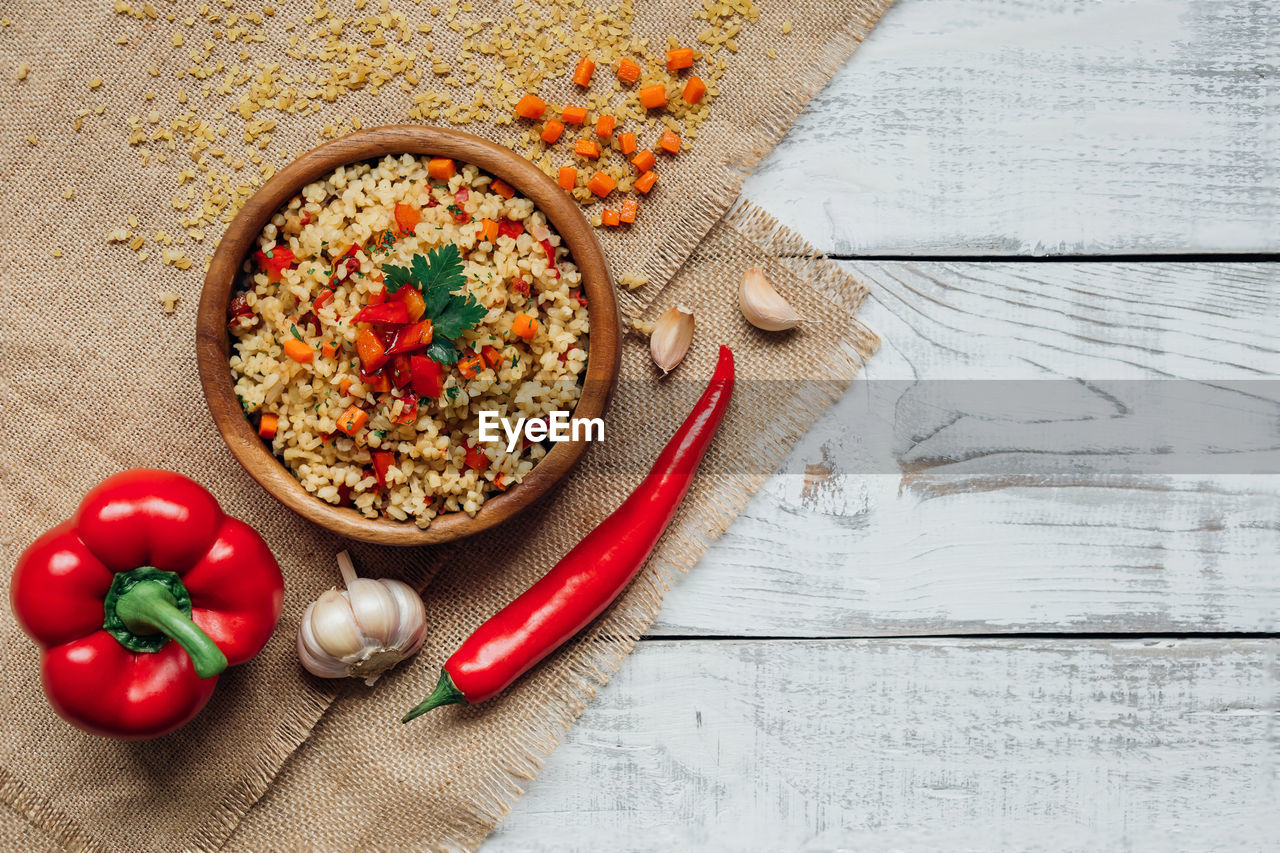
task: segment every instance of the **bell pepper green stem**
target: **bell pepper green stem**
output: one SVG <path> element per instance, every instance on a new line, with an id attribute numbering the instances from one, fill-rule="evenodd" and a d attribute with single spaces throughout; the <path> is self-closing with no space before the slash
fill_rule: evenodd
<path id="1" fill-rule="evenodd" d="M 128 630 L 135 634 L 161 633 L 178 643 L 189 654 L 198 677 L 205 679 L 221 673 L 228 665 L 226 657 L 210 637 L 178 608 L 175 598 L 163 584 L 152 580 L 145 580 L 135 584 L 115 600 L 115 612 Z"/>
<path id="2" fill-rule="evenodd" d="M 450 704 L 466 704 L 466 699 L 454 684 L 447 671 L 442 670 L 437 684 L 430 696 L 420 704 L 411 710 L 402 718 L 401 722 L 406 723 L 439 706 Z"/>

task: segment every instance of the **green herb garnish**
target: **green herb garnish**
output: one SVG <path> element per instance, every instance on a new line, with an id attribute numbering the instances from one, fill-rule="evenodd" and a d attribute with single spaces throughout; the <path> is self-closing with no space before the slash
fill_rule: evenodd
<path id="1" fill-rule="evenodd" d="M 303 337 L 295 324 L 291 324 L 290 330 L 293 337 L 299 341 L 306 343 Z"/>
<path id="2" fill-rule="evenodd" d="M 391 265 L 384 268 L 384 286 L 387 292 L 393 294 L 406 285 L 414 287 L 421 292 L 425 305 L 423 319 L 431 320 L 434 340 L 426 349 L 427 356 L 442 364 L 454 364 L 458 359 L 458 351 L 453 341 L 480 322 L 488 312 L 471 294 L 454 292 L 465 286 L 466 280 L 462 258 L 458 247 L 452 243 L 429 251 L 427 255 L 415 255 L 409 267 Z"/>

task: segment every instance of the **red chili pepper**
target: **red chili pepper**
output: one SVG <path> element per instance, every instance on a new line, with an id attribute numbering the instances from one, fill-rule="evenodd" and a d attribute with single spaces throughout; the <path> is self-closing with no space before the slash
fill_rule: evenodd
<path id="1" fill-rule="evenodd" d="M 556 253 L 548 238 L 540 241 L 547 258 L 547 268 L 554 273 L 554 277 L 559 278 L 559 273 L 556 263 Z"/>
<path id="2" fill-rule="evenodd" d="M 277 246 L 270 250 L 269 254 L 259 250 L 254 253 L 254 258 L 258 265 L 266 274 L 269 281 L 275 283 L 281 280 L 283 270 L 290 268 L 295 264 L 295 255 L 289 247 Z"/>
<path id="3" fill-rule="evenodd" d="M 366 306 L 354 316 L 353 321 L 373 324 L 394 325 L 404 325 L 410 323 L 408 308 L 403 302 L 396 301 Z"/>
<path id="4" fill-rule="evenodd" d="M 498 222 L 498 230 L 499 236 L 506 236 L 514 239 L 524 233 L 525 229 L 522 223 L 503 217 Z"/>
<path id="5" fill-rule="evenodd" d="M 438 706 L 456 703 L 477 704 L 494 696 L 590 623 L 623 591 L 647 560 L 690 487 L 695 472 L 727 410 L 734 386 L 734 365 L 731 351 L 722 345 L 717 366 L 706 391 L 659 456 L 648 476 L 617 510 L 595 528 L 553 568 L 521 596 L 478 628 L 446 662 L 433 694 L 403 717 L 405 723 Z"/>
<path id="6" fill-rule="evenodd" d="M 396 454 L 391 451 L 371 451 L 372 463 L 375 478 L 380 486 L 385 486 L 388 469 L 395 464 L 396 458 Z"/>
<path id="7" fill-rule="evenodd" d="M 60 717 L 89 732 L 125 739 L 145 739 L 169 733 L 192 719 L 211 698 L 220 671 L 253 658 L 271 636 L 283 606 L 283 581 L 278 565 L 262 538 L 244 523 L 225 515 L 210 492 L 187 478 L 168 471 L 137 469 L 112 476 L 89 492 L 72 518 L 42 535 L 20 555 L 10 588 L 11 604 L 21 626 L 43 648 L 42 677 L 47 696 Z"/>
<path id="8" fill-rule="evenodd" d="M 441 364 L 428 357 L 415 355 L 410 358 L 411 363 L 412 385 L 414 392 L 420 396 L 434 399 L 440 397 L 444 391 L 444 369 Z"/>

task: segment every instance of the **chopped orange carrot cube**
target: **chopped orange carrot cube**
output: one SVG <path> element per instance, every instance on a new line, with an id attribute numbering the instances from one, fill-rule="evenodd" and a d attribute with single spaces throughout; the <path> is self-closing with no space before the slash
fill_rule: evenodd
<path id="1" fill-rule="evenodd" d="M 563 121 L 570 124 L 581 125 L 586 121 L 587 112 L 585 108 L 576 106 L 565 106 L 560 113 Z"/>
<path id="2" fill-rule="evenodd" d="M 323 356 L 330 358 L 336 356 L 340 349 L 340 344 L 335 341 L 330 341 L 323 344 L 321 351 Z"/>
<path id="3" fill-rule="evenodd" d="M 696 75 L 689 77 L 682 94 L 683 99 L 688 103 L 692 105 L 699 103 L 707 91 L 707 87 L 703 80 Z"/>
<path id="4" fill-rule="evenodd" d="M 681 145 L 681 138 L 669 129 L 664 131 L 659 140 L 659 147 L 665 151 L 674 154 L 678 152 Z"/>
<path id="5" fill-rule="evenodd" d="M 596 122 L 595 132 L 598 137 L 605 138 L 610 137 L 613 133 L 615 126 L 615 118 L 611 115 L 601 115 Z"/>
<path id="6" fill-rule="evenodd" d="M 570 166 L 562 166 L 558 173 L 557 182 L 560 187 L 567 190 L 571 190 L 575 188 L 577 177 L 577 169 Z"/>
<path id="7" fill-rule="evenodd" d="M 575 153 L 581 156 L 592 159 L 598 159 L 601 153 L 600 146 L 594 140 L 588 139 L 579 139 L 575 146 Z"/>
<path id="8" fill-rule="evenodd" d="M 573 74 L 572 79 L 574 83 L 580 86 L 586 87 L 590 85 L 591 78 L 596 67 L 593 61 L 584 56 L 580 60 Z"/>
<path id="9" fill-rule="evenodd" d="M 638 212 L 638 201 L 632 198 L 628 198 L 622 202 L 620 214 L 620 222 L 627 224 L 634 223 Z"/>
<path id="10" fill-rule="evenodd" d="M 620 80 L 627 84 L 634 84 L 640 77 L 642 70 L 640 65 L 628 59 L 623 58 L 619 63 L 617 70 L 617 75 Z"/>
<path id="11" fill-rule="evenodd" d="M 643 194 L 647 194 L 652 188 L 657 179 L 657 171 L 650 170 L 641 175 L 635 182 L 634 187 L 637 191 Z"/>
<path id="12" fill-rule="evenodd" d="M 394 218 L 401 233 L 408 234 L 412 232 L 415 226 L 421 222 L 421 212 L 419 208 L 413 205 L 405 204 L 396 204 L 394 208 Z"/>
<path id="13" fill-rule="evenodd" d="M 694 59 L 694 51 L 690 48 L 680 48 L 667 51 L 666 56 L 666 64 L 669 71 L 674 71 L 691 67 Z"/>
<path id="14" fill-rule="evenodd" d="M 619 135 L 618 140 L 619 144 L 619 148 L 622 154 L 628 156 L 637 150 L 637 142 L 635 134 L 631 132 L 627 132 Z"/>
<path id="15" fill-rule="evenodd" d="M 309 363 L 313 361 L 314 356 L 314 352 L 311 347 L 302 341 L 296 339 L 290 338 L 283 343 L 283 349 L 285 354 L 291 359 L 299 363 Z"/>
<path id="16" fill-rule="evenodd" d="M 518 313 L 514 319 L 512 325 L 512 332 L 523 339 L 528 340 L 532 338 L 537 332 L 539 325 L 537 319 L 526 313 Z"/>
<path id="17" fill-rule="evenodd" d="M 369 418 L 369 414 L 356 406 L 352 405 L 340 415 L 337 421 L 337 429 L 347 435 L 352 436 L 360 430 L 367 422 Z"/>
<path id="18" fill-rule="evenodd" d="M 477 233 L 477 237 L 490 242 L 494 242 L 498 239 L 499 227 L 497 221 L 485 218 L 480 221 L 480 229 Z"/>
<path id="19" fill-rule="evenodd" d="M 491 190 L 500 196 L 505 199 L 511 199 L 515 192 L 513 187 L 506 182 L 500 179 L 494 179 L 490 185 Z"/>
<path id="20" fill-rule="evenodd" d="M 639 152 L 631 161 L 637 170 L 643 173 L 652 170 L 656 163 L 656 158 L 651 150 L 646 149 Z"/>
<path id="21" fill-rule="evenodd" d="M 604 209 L 601 213 L 601 225 L 614 227 L 620 225 L 620 212 L 610 209 Z"/>
<path id="22" fill-rule="evenodd" d="M 431 158 L 428 162 L 428 173 L 430 178 L 443 181 L 447 181 L 453 177 L 456 173 L 456 165 L 453 159 L 447 158 Z"/>
<path id="23" fill-rule="evenodd" d="M 616 187 L 616 182 L 613 178 L 601 171 L 597 171 L 588 182 L 588 189 L 597 196 L 603 198 L 608 196 Z"/>
<path id="24" fill-rule="evenodd" d="M 547 106 L 545 101 L 533 94 L 525 94 L 517 104 L 515 110 L 518 116 L 529 119 L 537 119 L 541 117 Z"/>
<path id="25" fill-rule="evenodd" d="M 645 108 L 650 109 L 665 107 L 668 101 L 666 93 L 665 86 L 661 84 L 657 84 L 641 89 L 637 94 L 640 102 Z"/>
<path id="26" fill-rule="evenodd" d="M 278 431 L 279 415 L 272 413 L 263 413 L 261 416 L 258 429 L 258 435 L 263 438 L 268 439 L 273 439 Z"/>
<path id="27" fill-rule="evenodd" d="M 561 121 L 554 119 L 550 119 L 546 123 L 540 136 L 543 141 L 549 144 L 555 143 L 560 138 L 566 126 Z"/>

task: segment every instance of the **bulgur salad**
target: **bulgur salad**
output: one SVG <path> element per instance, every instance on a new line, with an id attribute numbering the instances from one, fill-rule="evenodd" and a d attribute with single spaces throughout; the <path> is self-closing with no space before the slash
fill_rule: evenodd
<path id="1" fill-rule="evenodd" d="M 548 451 L 543 444 L 526 444 L 508 453 L 503 443 L 479 443 L 479 412 L 493 411 L 503 418 L 541 418 L 576 407 L 587 357 L 588 313 L 579 273 L 540 211 L 504 182 L 453 160 L 402 155 L 341 167 L 288 202 L 262 230 L 257 251 L 245 262 L 243 288 L 230 303 L 231 367 L 237 396 L 271 449 L 308 491 L 327 503 L 351 505 L 367 517 L 386 517 L 426 527 L 439 513 L 459 511 L 474 515 L 489 496 L 519 483 Z"/>

